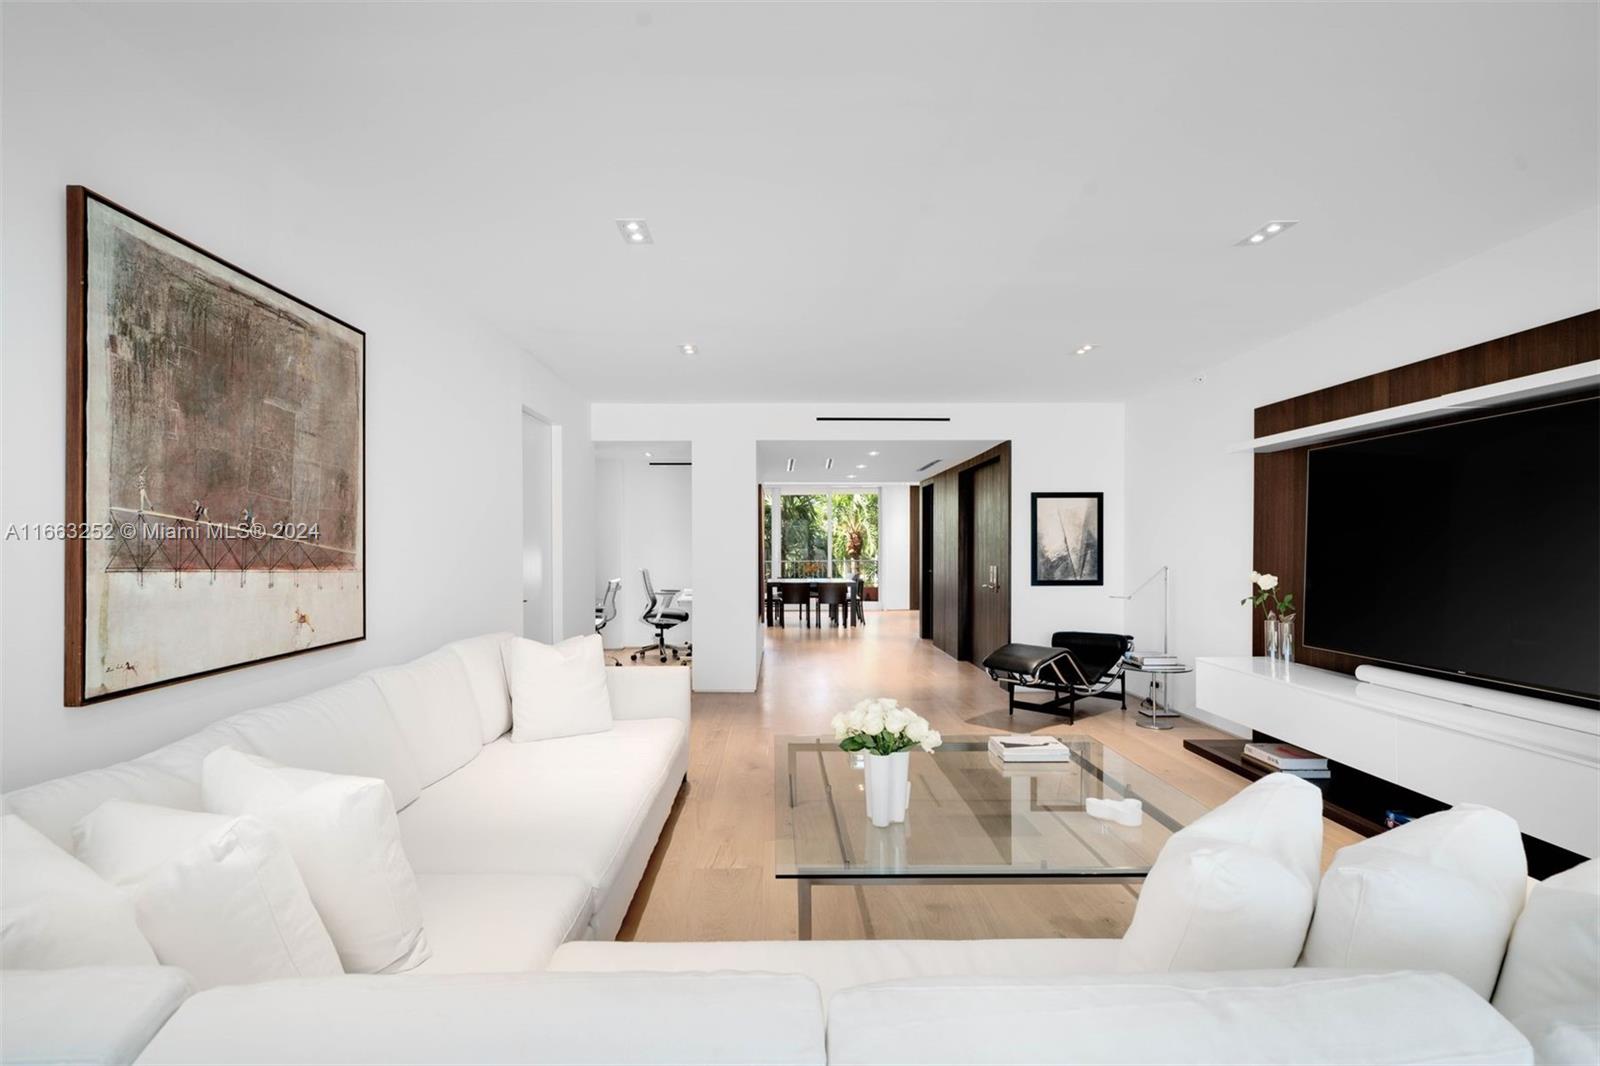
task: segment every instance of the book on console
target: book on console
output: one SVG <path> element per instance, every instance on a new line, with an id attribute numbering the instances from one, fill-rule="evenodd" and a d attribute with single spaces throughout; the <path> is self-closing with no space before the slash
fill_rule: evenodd
<path id="1" fill-rule="evenodd" d="M 1242 753 L 1244 758 L 1269 768 L 1282 771 L 1327 771 L 1328 759 L 1296 746 L 1278 742 L 1252 742 L 1246 744 Z"/>
<path id="2" fill-rule="evenodd" d="M 1046 762 L 1071 760 L 1071 749 L 1056 737 L 1046 736 L 1005 735 L 989 737 L 988 750 L 1004 762 Z"/>

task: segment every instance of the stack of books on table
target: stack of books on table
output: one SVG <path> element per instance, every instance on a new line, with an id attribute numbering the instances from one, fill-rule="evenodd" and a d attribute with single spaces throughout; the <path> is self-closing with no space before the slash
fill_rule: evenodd
<path id="1" fill-rule="evenodd" d="M 1245 760 L 1269 771 L 1290 773 L 1306 779 L 1328 779 L 1331 775 L 1327 759 L 1295 746 L 1278 742 L 1252 742 L 1246 744 L 1242 753 Z"/>
<path id="2" fill-rule="evenodd" d="M 1137 668 L 1156 668 L 1175 667 L 1181 665 L 1177 656 L 1164 653 L 1158 654 L 1137 654 L 1129 652 L 1125 657 L 1126 663 Z"/>
<path id="3" fill-rule="evenodd" d="M 1071 749 L 1055 736 L 1002 735 L 989 737 L 988 751 L 1003 762 L 1058 762 L 1071 760 Z"/>

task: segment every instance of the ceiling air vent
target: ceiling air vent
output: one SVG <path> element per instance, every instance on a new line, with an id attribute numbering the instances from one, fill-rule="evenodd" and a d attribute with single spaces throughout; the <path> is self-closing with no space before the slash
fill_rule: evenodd
<path id="1" fill-rule="evenodd" d="M 917 472 L 924 472 L 944 461 L 941 459 L 934 459 L 917 468 Z"/>
<path id="2" fill-rule="evenodd" d="M 653 467 L 683 467 L 692 466 L 692 461 L 670 461 L 656 460 L 647 464 Z"/>
<path id="3" fill-rule="evenodd" d="M 952 420 L 947 416 L 816 416 L 816 422 L 931 422 L 946 423 Z"/>

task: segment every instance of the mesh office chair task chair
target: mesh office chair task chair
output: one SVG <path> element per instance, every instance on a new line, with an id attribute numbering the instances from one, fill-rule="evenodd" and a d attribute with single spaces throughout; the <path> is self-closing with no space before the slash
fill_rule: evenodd
<path id="1" fill-rule="evenodd" d="M 669 651 L 674 660 L 687 661 L 687 657 L 692 656 L 692 642 L 679 645 L 667 643 L 666 636 L 668 630 L 689 621 L 690 615 L 688 610 L 672 606 L 674 599 L 683 590 L 679 589 L 654 589 L 649 570 L 641 570 L 647 605 L 641 619 L 656 629 L 656 642 L 641 649 L 630 656 L 635 663 L 652 652 L 657 653 L 661 662 L 665 664 Z"/>
<path id="2" fill-rule="evenodd" d="M 620 577 L 609 579 L 602 597 L 595 605 L 595 633 L 602 634 L 608 623 L 617 616 L 617 599 L 622 581 Z M 608 654 L 607 659 L 611 665 L 621 665 L 619 660 Z"/>

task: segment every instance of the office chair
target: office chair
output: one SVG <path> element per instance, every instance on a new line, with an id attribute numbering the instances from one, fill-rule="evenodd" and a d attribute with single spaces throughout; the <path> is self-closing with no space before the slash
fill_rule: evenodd
<path id="1" fill-rule="evenodd" d="M 666 663 L 669 651 L 675 661 L 692 654 L 692 643 L 677 645 L 666 642 L 666 631 L 689 621 L 690 613 L 686 609 L 672 607 L 673 600 L 682 589 L 654 589 L 649 570 L 641 570 L 647 603 L 642 620 L 656 629 L 656 642 L 632 654 L 631 659 L 636 662 L 654 650 L 659 656 L 660 662 Z"/>
<path id="2" fill-rule="evenodd" d="M 601 635 L 609 622 L 617 616 L 617 597 L 623 580 L 618 577 L 609 579 L 602 598 L 597 602 L 595 609 L 595 632 Z M 619 660 L 608 654 L 607 658 L 611 665 L 621 665 Z"/>

